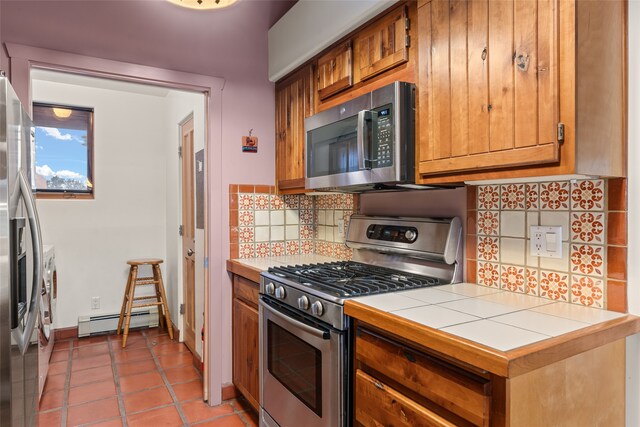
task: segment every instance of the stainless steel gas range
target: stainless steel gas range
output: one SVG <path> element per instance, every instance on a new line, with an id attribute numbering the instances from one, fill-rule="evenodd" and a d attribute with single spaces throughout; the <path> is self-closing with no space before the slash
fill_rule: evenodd
<path id="1" fill-rule="evenodd" d="M 361 296 L 447 284 L 462 281 L 462 228 L 459 218 L 440 219 L 372 217 L 353 215 L 347 235 L 347 245 L 354 249 L 353 261 L 348 261 L 272 268 L 261 274 L 260 297 L 260 373 L 261 401 L 260 426 L 296 427 L 302 425 L 309 427 L 346 426 L 350 424 L 350 364 L 353 339 L 350 328 L 350 319 L 344 315 L 344 300 Z"/>

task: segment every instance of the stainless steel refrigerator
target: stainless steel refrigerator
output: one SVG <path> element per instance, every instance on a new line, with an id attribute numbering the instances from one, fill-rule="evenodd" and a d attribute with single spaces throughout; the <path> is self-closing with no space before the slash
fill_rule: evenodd
<path id="1" fill-rule="evenodd" d="M 37 325 L 40 284 L 42 280 L 42 248 L 38 218 L 31 187 L 32 143 L 33 133 L 31 120 L 21 105 L 7 78 L 0 71 L 0 426 L 28 426 L 37 425 L 38 386 L 38 362 Z"/>

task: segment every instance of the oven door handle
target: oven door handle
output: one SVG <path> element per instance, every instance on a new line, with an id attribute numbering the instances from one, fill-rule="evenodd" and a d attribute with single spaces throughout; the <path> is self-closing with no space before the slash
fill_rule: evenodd
<path id="1" fill-rule="evenodd" d="M 275 316 L 281 319 L 294 325 L 295 327 L 324 340 L 330 340 L 330 332 L 322 329 L 318 329 L 285 315 L 279 311 L 274 308 L 266 302 L 260 298 L 259 304 L 265 309 Z"/>

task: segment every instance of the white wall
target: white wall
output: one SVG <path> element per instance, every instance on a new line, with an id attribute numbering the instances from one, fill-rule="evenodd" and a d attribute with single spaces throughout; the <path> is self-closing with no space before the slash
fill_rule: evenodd
<path id="1" fill-rule="evenodd" d="M 176 301 L 170 307 L 171 316 L 179 329 L 183 331 L 183 316 L 179 316 L 178 307 L 183 301 L 182 274 L 182 241 L 178 234 L 178 227 L 181 223 L 181 162 L 177 154 L 177 148 L 181 139 L 179 123 L 192 112 L 194 119 L 194 153 L 205 147 L 204 111 L 205 101 L 203 93 L 172 91 L 166 96 L 166 114 L 165 131 L 167 147 L 165 183 L 166 187 L 166 221 L 168 281 L 167 291 L 169 301 Z M 202 342 L 200 338 L 200 331 L 203 325 L 204 317 L 204 230 L 196 229 L 196 275 L 195 279 L 196 285 L 195 291 L 196 299 L 196 351 L 202 357 Z"/>
<path id="2" fill-rule="evenodd" d="M 166 257 L 166 198 L 165 191 L 166 155 L 164 142 L 165 102 L 163 97 L 135 94 L 118 91 L 42 81 L 33 81 L 33 101 L 48 101 L 94 108 L 94 168 L 95 200 L 38 200 L 37 204 L 42 225 L 43 243 L 55 245 L 59 285 L 56 327 L 76 326 L 79 315 L 119 312 L 121 305 L 128 272 L 126 261 L 131 258 Z M 91 310 L 91 299 L 95 296 L 100 297 L 100 310 Z"/>
<path id="3" fill-rule="evenodd" d="M 640 315 L 640 265 L 637 261 L 640 257 L 640 225 L 637 220 L 640 216 L 640 172 L 638 165 L 640 158 L 640 149 L 637 144 L 640 139 L 640 33 L 640 1 L 633 0 L 628 3 L 628 34 L 629 38 L 628 49 L 629 60 L 628 81 L 628 121 L 629 125 L 628 140 L 628 245 L 627 263 L 628 269 L 627 274 L 628 304 L 630 313 Z M 640 373 L 640 336 L 636 335 L 627 339 L 627 426 L 640 426 Z"/>

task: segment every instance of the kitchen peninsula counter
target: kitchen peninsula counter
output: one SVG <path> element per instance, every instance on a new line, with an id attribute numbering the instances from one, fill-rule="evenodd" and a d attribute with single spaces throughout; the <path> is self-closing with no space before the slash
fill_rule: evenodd
<path id="1" fill-rule="evenodd" d="M 345 313 L 354 318 L 438 353 L 508 379 L 640 332 L 640 318 L 632 315 L 574 305 L 467 283 L 441 286 L 352 299 L 345 302 Z"/>

